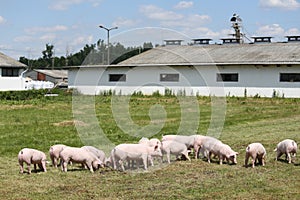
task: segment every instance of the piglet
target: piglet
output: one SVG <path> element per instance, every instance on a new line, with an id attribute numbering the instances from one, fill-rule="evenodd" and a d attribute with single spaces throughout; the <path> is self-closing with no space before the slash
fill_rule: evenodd
<path id="1" fill-rule="evenodd" d="M 179 155 L 184 155 L 190 162 L 190 159 L 188 155 L 189 152 L 185 144 L 180 143 L 176 141 L 168 140 L 164 141 L 163 140 L 161 147 L 162 153 L 167 155 L 167 160 L 170 165 L 170 154 L 176 155 L 176 159 Z"/>
<path id="2" fill-rule="evenodd" d="M 35 149 L 27 148 L 21 149 L 18 155 L 18 160 L 20 168 L 20 173 L 24 173 L 23 163 L 25 162 L 27 164 L 28 168 L 28 173 L 31 174 L 31 168 L 30 170 L 31 164 L 34 164 L 34 169 L 36 172 L 36 163 L 39 167 L 39 168 L 45 172 L 47 171 L 46 168 L 46 157 L 45 153 Z"/>
<path id="3" fill-rule="evenodd" d="M 59 156 L 59 153 L 66 147 L 68 146 L 61 144 L 57 144 L 52 146 L 51 146 L 49 150 L 50 157 L 52 162 L 52 165 L 56 168 L 57 168 Z"/>
<path id="4" fill-rule="evenodd" d="M 296 157 L 297 148 L 297 144 L 294 140 L 288 139 L 286 139 L 278 143 L 276 149 L 274 150 L 277 154 L 275 160 L 277 161 L 280 156 L 284 154 L 286 155 L 286 161 L 287 159 L 289 164 L 290 163 L 292 162 L 292 157 Z"/>
<path id="5" fill-rule="evenodd" d="M 103 163 L 92 153 L 88 151 L 83 148 L 71 147 L 65 147 L 60 153 L 62 171 L 67 172 L 67 166 L 70 161 L 83 164 L 83 166 L 87 166 L 92 173 L 94 172 L 94 169 L 98 169 L 100 167 L 98 166 L 103 166 Z"/>
<path id="6" fill-rule="evenodd" d="M 246 149 L 245 163 L 245 167 L 249 166 L 248 165 L 248 161 L 251 156 L 252 159 L 252 168 L 254 168 L 257 160 L 263 167 L 265 165 L 266 151 L 264 147 L 261 143 L 252 143 L 248 145 Z"/>

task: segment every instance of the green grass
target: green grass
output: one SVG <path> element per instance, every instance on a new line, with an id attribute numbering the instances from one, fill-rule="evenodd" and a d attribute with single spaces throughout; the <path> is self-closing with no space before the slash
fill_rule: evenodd
<path id="1" fill-rule="evenodd" d="M 234 150 L 239 152 L 237 165 L 220 165 L 215 162 L 208 164 L 205 160 L 179 161 L 173 161 L 171 165 L 156 166 L 147 172 L 139 170 L 127 172 L 119 172 L 108 169 L 102 169 L 92 174 L 87 170 L 80 170 L 78 165 L 71 166 L 69 171 L 65 173 L 48 165 L 48 173 L 19 174 L 17 155 L 20 149 L 24 147 L 30 147 L 44 151 L 47 155 L 51 144 L 62 143 L 72 146 L 82 146 L 83 144 L 72 121 L 74 116 L 72 112 L 72 96 L 65 96 L 44 98 L 24 101 L 0 101 L 0 185 L 0 199 L 300 199 L 300 160 L 298 155 L 295 164 L 287 164 L 284 160 L 274 161 L 275 154 L 273 150 L 278 142 L 288 137 L 300 142 L 300 99 L 262 98 L 227 98 L 225 122 L 220 139 L 231 146 Z M 129 103 L 130 116 L 134 124 L 143 127 L 151 124 L 149 112 L 155 105 L 161 105 L 164 109 L 167 117 L 162 130 L 152 136 L 160 138 L 165 134 L 176 134 L 179 130 L 182 115 L 180 101 L 175 97 L 131 97 Z M 95 98 L 95 107 L 98 124 L 103 130 L 110 141 L 116 144 L 127 142 L 137 142 L 140 138 L 125 133 L 118 125 L 113 114 L 119 114 L 123 120 L 127 114 L 112 112 L 111 96 L 100 96 Z M 261 142 L 267 150 L 267 162 L 265 167 L 258 166 L 254 169 L 243 167 L 246 146 L 253 142 Z M 197 129 L 180 130 L 182 135 L 197 132 L 205 135 L 210 125 L 211 115 L 211 99 L 207 97 L 198 97 L 197 101 L 200 109 L 200 120 Z M 187 110 L 192 117 L 197 112 L 193 109 Z M 84 105 L 86 110 L 90 109 L 88 105 Z M 153 121 L 159 123 L 161 119 Z M 123 101 L 122 97 L 117 101 Z"/>

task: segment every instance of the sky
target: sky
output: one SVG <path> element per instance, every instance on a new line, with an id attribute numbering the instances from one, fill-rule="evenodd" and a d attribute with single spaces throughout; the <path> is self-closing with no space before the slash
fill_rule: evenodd
<path id="1" fill-rule="evenodd" d="M 53 45 L 55 56 L 64 56 L 76 53 L 87 44 L 94 44 L 100 39 L 107 42 L 107 30 L 98 27 L 101 25 L 107 28 L 119 27 L 110 31 L 110 42 L 114 44 L 119 42 L 125 46 L 142 46 L 144 42 L 150 42 L 154 45 L 162 45 L 166 39 L 183 39 L 185 44 L 190 43 L 192 39 L 203 38 L 211 38 L 213 43 L 221 43 L 220 38 L 229 38 L 233 31 L 230 20 L 235 12 L 242 20 L 242 31 L 248 39 L 254 36 L 271 36 L 274 42 L 286 41 L 285 35 L 300 35 L 300 0 L 206 0 L 188 1 L 166 0 L 154 0 L 150 1 L 142 0 L 30 0 L 23 1 L 17 0 L 0 0 L 0 52 L 18 60 L 22 56 L 32 59 L 40 58 L 47 43 Z"/>

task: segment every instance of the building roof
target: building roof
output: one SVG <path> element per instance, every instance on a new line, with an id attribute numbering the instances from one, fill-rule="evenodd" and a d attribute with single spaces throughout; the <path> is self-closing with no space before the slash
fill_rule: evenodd
<path id="1" fill-rule="evenodd" d="M 7 56 L 4 54 L 0 52 L 0 67 L 12 67 L 21 68 L 25 68 L 28 67 L 24 64 L 23 64 L 8 56 Z"/>
<path id="2" fill-rule="evenodd" d="M 48 70 L 38 69 L 34 69 L 34 71 L 41 73 L 54 78 L 67 78 L 68 76 L 68 71 L 66 70 Z"/>
<path id="3" fill-rule="evenodd" d="M 275 64 L 279 65 L 281 64 L 285 65 L 290 64 L 300 64 L 300 42 L 293 43 L 275 43 L 253 44 L 233 44 L 219 45 L 191 46 L 186 45 L 178 46 L 165 46 L 154 48 L 136 56 L 130 58 L 118 64 L 118 66 L 135 66 L 166 65 L 170 66 L 191 65 L 266 65 Z"/>

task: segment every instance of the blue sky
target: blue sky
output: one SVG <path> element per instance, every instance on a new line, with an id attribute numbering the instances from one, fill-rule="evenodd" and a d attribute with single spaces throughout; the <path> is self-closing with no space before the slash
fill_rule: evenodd
<path id="1" fill-rule="evenodd" d="M 41 57 L 47 43 L 54 45 L 56 56 L 64 56 L 71 53 L 76 53 L 87 44 L 93 44 L 99 39 L 106 40 L 107 32 L 99 27 L 100 23 L 108 28 L 118 26 L 118 29 L 110 32 L 110 41 L 114 43 L 119 42 L 127 46 L 140 46 L 145 42 L 151 42 L 155 44 L 163 44 L 163 39 L 184 39 L 186 43 L 195 38 L 212 38 L 214 43 L 219 43 L 221 38 L 229 37 L 228 34 L 232 33 L 230 18 L 235 12 L 243 19 L 243 31 L 247 37 L 256 36 L 272 36 L 274 41 L 285 41 L 285 35 L 300 35 L 300 1 L 294 0 L 201 0 L 194 1 L 158 0 L 147 1 L 143 0 L 28 0 L 24 1 L 14 0 L 3 0 L 0 4 L 0 52 L 17 59 L 21 56 L 29 58 L 36 58 Z"/>

